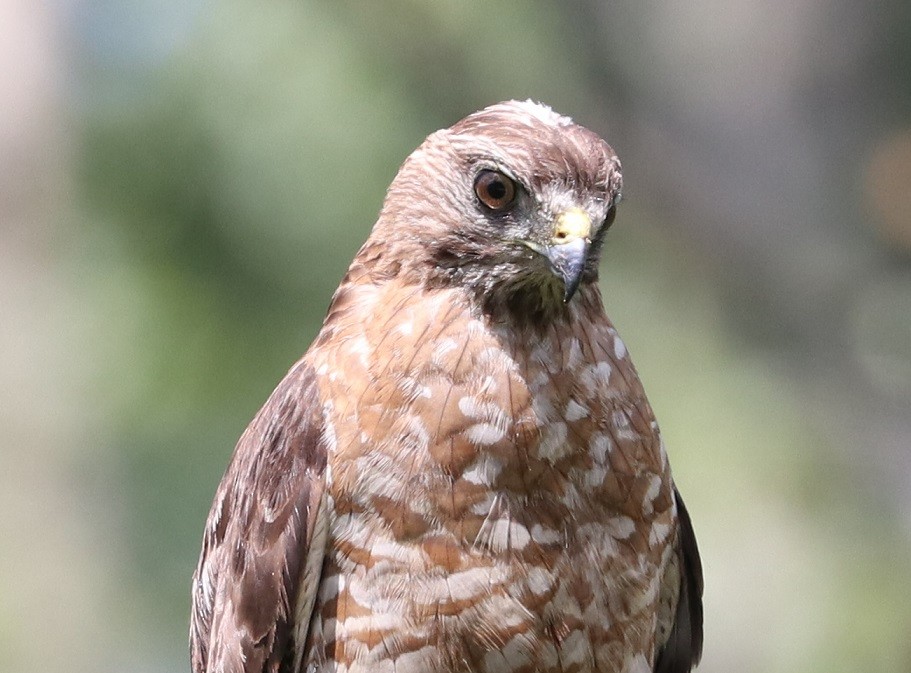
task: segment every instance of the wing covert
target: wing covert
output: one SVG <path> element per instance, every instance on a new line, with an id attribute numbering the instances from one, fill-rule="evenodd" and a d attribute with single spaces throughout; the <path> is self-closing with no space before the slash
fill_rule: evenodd
<path id="1" fill-rule="evenodd" d="M 677 561 L 679 572 L 679 590 L 673 624 L 666 641 L 660 646 L 655 666 L 655 673 L 687 673 L 700 661 L 703 644 L 703 578 L 701 562 L 691 520 L 678 490 L 674 487 L 678 518 Z"/>
<path id="2" fill-rule="evenodd" d="M 289 371 L 241 437 L 217 492 L 207 521 L 199 563 L 193 577 L 190 638 L 191 662 L 194 673 L 285 673 L 294 661 L 295 628 L 305 635 L 314 596 L 299 596 L 301 573 L 319 572 L 324 551 L 319 540 L 314 545 L 314 531 L 321 527 L 320 517 L 325 515 L 323 503 L 326 450 L 323 438 L 322 410 L 313 369 L 302 360 Z M 301 612 L 300 620 L 306 619 L 302 630 L 295 626 L 295 612 Z M 316 581 L 306 581 L 310 594 L 315 593 Z"/>

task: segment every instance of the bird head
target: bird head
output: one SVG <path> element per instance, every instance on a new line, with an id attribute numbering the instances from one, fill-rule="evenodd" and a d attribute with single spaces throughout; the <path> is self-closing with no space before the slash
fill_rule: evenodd
<path id="1" fill-rule="evenodd" d="M 406 160 L 392 184 L 373 237 L 405 248 L 396 255 L 428 282 L 468 287 L 488 312 L 507 311 L 534 320 L 545 320 L 564 310 L 581 286 L 596 282 L 602 241 L 613 219 L 621 190 L 620 162 L 611 147 L 596 134 L 538 103 L 509 101 L 488 107 L 431 136 Z"/>

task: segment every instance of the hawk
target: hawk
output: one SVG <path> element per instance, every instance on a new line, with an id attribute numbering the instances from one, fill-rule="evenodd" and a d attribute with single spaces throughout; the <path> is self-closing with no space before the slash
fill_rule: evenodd
<path id="1" fill-rule="evenodd" d="M 702 645 L 702 570 L 690 519 L 673 482 L 660 431 L 624 344 L 604 311 L 597 281 L 599 256 L 621 196 L 620 164 L 612 148 L 597 135 L 540 104 L 513 101 L 490 106 L 429 137 L 399 168 L 374 228 L 333 297 L 324 323 L 312 346 L 287 374 L 243 434 L 215 496 L 192 584 L 191 659 L 194 673 L 405 673 L 686 672 L 698 662 Z"/>

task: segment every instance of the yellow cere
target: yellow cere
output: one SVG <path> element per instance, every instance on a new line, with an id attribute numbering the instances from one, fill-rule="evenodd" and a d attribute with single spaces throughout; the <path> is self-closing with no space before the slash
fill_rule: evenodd
<path id="1" fill-rule="evenodd" d="M 591 231 L 591 220 L 588 214 L 580 208 L 576 207 L 568 210 L 562 213 L 557 217 L 553 240 L 554 244 L 559 244 L 566 243 L 581 238 L 589 238 Z"/>

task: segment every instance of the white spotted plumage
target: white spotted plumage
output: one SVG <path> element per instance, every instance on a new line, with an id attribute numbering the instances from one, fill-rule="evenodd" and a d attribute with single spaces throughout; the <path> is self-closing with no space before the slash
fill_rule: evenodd
<path id="1" fill-rule="evenodd" d="M 196 575 L 191 645 L 194 673 L 558 673 L 686 673 L 701 649 L 701 572 L 688 516 L 673 485 L 663 441 L 625 346 L 604 312 L 597 283 L 597 255 L 620 191 L 619 160 L 603 140 L 542 105 L 511 102 L 490 107 L 429 138 L 405 163 L 390 188 L 380 219 L 333 298 L 327 318 L 313 346 L 288 375 L 241 439 L 212 508 Z M 564 293 L 554 269 L 534 250 L 548 244 L 551 221 L 569 209 L 590 221 L 590 256 L 580 268 L 578 291 Z M 528 197 L 524 217 L 494 218 L 471 200 L 471 180 L 478 169 L 504 171 Z M 521 246 L 503 233 L 521 231 L 538 241 Z"/>

